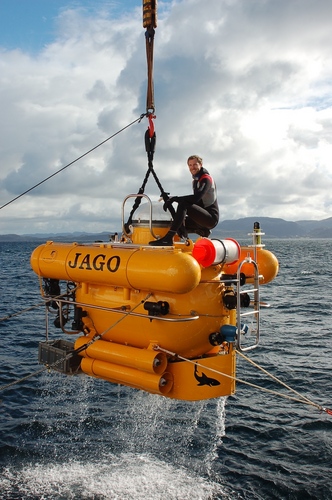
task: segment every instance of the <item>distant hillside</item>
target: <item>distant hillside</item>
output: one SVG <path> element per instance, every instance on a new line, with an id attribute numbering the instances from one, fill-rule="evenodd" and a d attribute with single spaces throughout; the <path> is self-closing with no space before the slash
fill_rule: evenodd
<path id="1" fill-rule="evenodd" d="M 218 233 L 218 236 L 238 238 L 239 239 L 247 237 L 252 231 L 255 222 L 260 222 L 261 231 L 265 233 L 264 238 L 332 238 L 332 217 L 319 221 L 306 221 L 306 220 L 294 222 L 284 220 L 280 218 L 258 217 L 248 217 L 235 220 L 225 220 L 219 223 L 213 234 Z"/>
<path id="2" fill-rule="evenodd" d="M 297 222 L 305 231 L 308 236 L 312 238 L 332 238 L 332 217 L 318 221 L 299 221 Z"/>
<path id="3" fill-rule="evenodd" d="M 213 230 L 213 237 L 221 238 L 226 237 L 230 237 L 239 239 L 248 238 L 248 233 L 251 233 L 255 222 L 259 222 L 261 229 L 265 234 L 264 238 L 310 238 L 314 239 L 321 238 L 332 238 L 332 217 L 320 221 L 308 220 L 293 222 L 279 218 L 261 217 L 248 217 L 235 220 L 225 220 L 219 223 L 217 227 Z M 95 233 L 73 232 L 75 233 L 37 234 L 16 235 L 14 234 L 0 235 L 0 242 L 41 242 L 49 240 L 70 242 L 75 241 L 80 242 L 103 241 L 108 241 L 110 232 Z"/>
<path id="4" fill-rule="evenodd" d="M 265 237 L 274 238 L 287 238 L 304 237 L 303 229 L 299 227 L 296 222 L 289 222 L 279 218 L 259 217 L 248 217 L 236 220 L 225 220 L 218 224 L 218 229 L 222 235 L 232 237 L 243 238 L 253 231 L 254 223 L 259 221 L 260 225 L 261 231 L 265 233 Z"/>

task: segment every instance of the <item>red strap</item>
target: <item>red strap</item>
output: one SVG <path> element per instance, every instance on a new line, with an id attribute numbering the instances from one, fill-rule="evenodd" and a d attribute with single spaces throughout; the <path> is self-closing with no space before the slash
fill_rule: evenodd
<path id="1" fill-rule="evenodd" d="M 330 415 L 332 415 L 332 410 L 327 408 L 323 408 L 323 412 L 324 411 Z"/>
<path id="2" fill-rule="evenodd" d="M 149 131 L 149 137 L 152 138 L 154 134 L 155 130 L 154 131 L 154 126 L 153 119 L 154 119 L 157 117 L 151 113 L 147 115 L 147 117 L 149 121 L 148 129 Z"/>

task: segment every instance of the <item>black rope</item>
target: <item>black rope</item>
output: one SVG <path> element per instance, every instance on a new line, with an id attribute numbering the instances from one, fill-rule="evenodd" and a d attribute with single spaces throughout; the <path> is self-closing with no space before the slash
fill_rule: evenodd
<path id="1" fill-rule="evenodd" d="M 161 198 L 166 202 L 169 198 L 169 193 L 165 192 L 162 186 L 154 169 L 153 164 L 153 158 L 155 149 L 156 137 L 155 133 L 150 137 L 149 128 L 145 135 L 145 140 L 146 148 L 148 159 L 148 166 L 147 177 L 152 174 L 160 190 Z M 168 208 L 174 220 L 175 210 L 171 204 Z"/>
<path id="2" fill-rule="evenodd" d="M 152 136 L 151 138 L 150 136 L 150 131 L 148 128 L 145 134 L 145 146 L 147 154 L 148 160 L 148 165 L 147 178 L 151 172 L 159 188 L 161 193 L 161 196 L 166 202 L 168 198 L 168 193 L 165 193 L 165 192 L 159 180 L 157 175 L 154 170 L 153 164 L 153 160 L 155 149 L 156 140 L 156 136 L 155 131 Z"/>
<path id="3" fill-rule="evenodd" d="M 166 202 L 169 198 L 169 193 L 165 192 L 161 183 L 154 169 L 153 164 L 153 159 L 155 150 L 156 140 L 156 135 L 154 131 L 152 135 L 150 133 L 150 129 L 148 128 L 145 134 L 145 148 L 147 153 L 148 161 L 148 169 L 147 171 L 141 187 L 139 189 L 131 211 L 128 218 L 125 228 L 126 232 L 129 233 L 129 227 L 132 222 L 133 215 L 139 206 L 142 200 L 142 196 L 139 196 L 144 193 L 146 184 L 147 184 L 150 174 L 152 174 L 156 182 L 161 194 L 161 198 Z M 174 208 L 170 205 L 169 209 L 173 218 L 175 214 Z"/>
<path id="4" fill-rule="evenodd" d="M 135 123 L 141 121 L 144 116 L 146 116 L 146 112 L 138 118 L 121 129 L 100 143 L 83 154 L 57 171 L 52 174 L 33 186 L 14 198 L 9 201 L 0 207 L 2 209 L 22 197 L 36 188 L 67 168 L 72 165 L 98 148 L 114 137 L 128 128 Z"/>

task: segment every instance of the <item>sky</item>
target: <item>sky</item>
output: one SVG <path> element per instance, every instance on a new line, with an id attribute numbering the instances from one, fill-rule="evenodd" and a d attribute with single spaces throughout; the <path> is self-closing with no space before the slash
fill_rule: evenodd
<path id="1" fill-rule="evenodd" d="M 164 190 L 172 195 L 191 194 L 191 180 L 186 161 L 189 155 L 198 154 L 217 183 L 221 220 L 256 217 L 276 217 L 291 221 L 332 218 L 332 1 L 325 0 L 159 0 L 154 49 L 155 128 L 157 139 L 153 165 Z M 144 139 L 148 120 L 135 121 L 146 112 L 147 68 L 141 0 L 0 0 L 0 206 L 0 234 L 14 234 L 115 231 L 121 227 L 122 204 L 125 197 L 139 191 L 148 168 Z M 144 191 L 154 200 L 158 200 L 160 191 L 151 176 Z M 49 176 L 53 176 L 25 195 L 13 200 Z M 125 212 L 131 208 L 131 200 L 125 205 Z M 99 148 L 93 148 L 114 135 Z M 52 174 L 73 163 L 56 175 Z"/>

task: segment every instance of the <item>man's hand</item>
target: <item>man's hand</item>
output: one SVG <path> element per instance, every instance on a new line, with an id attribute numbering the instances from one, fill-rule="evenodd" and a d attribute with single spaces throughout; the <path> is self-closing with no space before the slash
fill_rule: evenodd
<path id="1" fill-rule="evenodd" d="M 169 211 L 170 205 L 171 207 L 173 202 L 177 202 L 178 201 L 178 197 L 176 196 L 172 196 L 174 197 L 171 197 L 165 202 L 163 206 L 163 210 L 166 212 L 168 209 Z"/>

